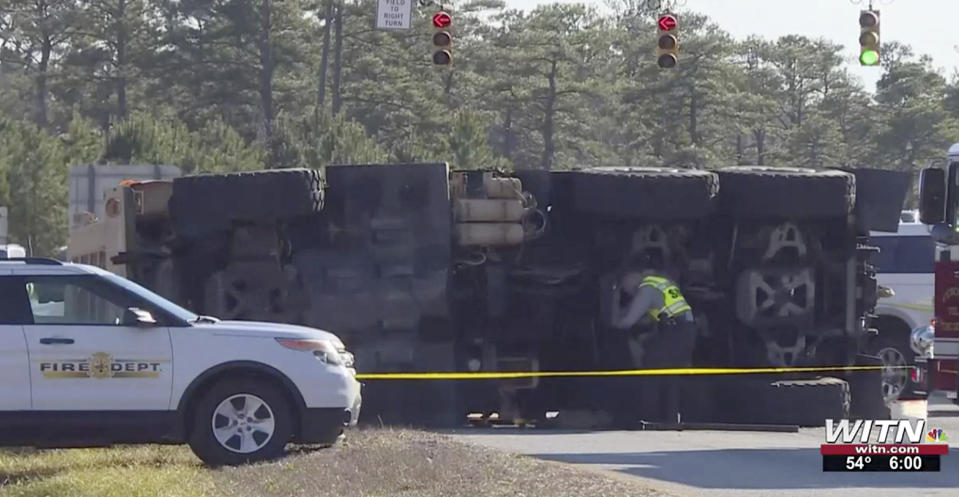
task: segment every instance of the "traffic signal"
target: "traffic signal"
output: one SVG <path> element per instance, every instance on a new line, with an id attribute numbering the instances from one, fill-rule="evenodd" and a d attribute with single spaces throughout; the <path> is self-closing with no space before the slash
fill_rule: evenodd
<path id="1" fill-rule="evenodd" d="M 659 17 L 658 24 L 658 64 L 660 68 L 671 68 L 676 66 L 678 62 L 679 45 L 678 38 L 678 25 L 677 18 L 672 14 L 664 14 Z"/>
<path id="2" fill-rule="evenodd" d="M 864 66 L 874 66 L 879 64 L 880 60 L 880 31 L 879 10 L 862 10 L 859 21 L 861 29 L 861 33 L 859 39 L 861 48 L 860 57 L 860 63 Z"/>
<path id="3" fill-rule="evenodd" d="M 435 30 L 433 37 L 433 43 L 436 49 L 433 55 L 433 62 L 437 65 L 447 65 L 451 64 L 452 58 L 451 52 L 452 44 L 452 38 L 449 29 L 452 22 L 451 16 L 447 12 L 440 11 L 433 15 L 432 20 Z"/>

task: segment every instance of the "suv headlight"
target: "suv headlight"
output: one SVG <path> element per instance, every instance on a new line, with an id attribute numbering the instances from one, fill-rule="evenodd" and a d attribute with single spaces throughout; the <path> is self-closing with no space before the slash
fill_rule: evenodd
<path id="1" fill-rule="evenodd" d="M 928 326 L 919 327 L 912 331 L 910 338 L 911 347 L 916 353 L 926 357 L 932 357 L 935 331 L 933 324 Z"/>
<path id="2" fill-rule="evenodd" d="M 355 363 L 355 359 L 353 354 L 344 350 L 339 352 L 339 354 L 343 361 L 343 365 L 348 368 L 353 368 Z"/>
<path id="3" fill-rule="evenodd" d="M 326 340 L 298 339 L 276 338 L 276 341 L 285 347 L 294 350 L 309 352 L 325 363 L 333 365 L 344 365 L 344 360 L 334 343 Z"/>

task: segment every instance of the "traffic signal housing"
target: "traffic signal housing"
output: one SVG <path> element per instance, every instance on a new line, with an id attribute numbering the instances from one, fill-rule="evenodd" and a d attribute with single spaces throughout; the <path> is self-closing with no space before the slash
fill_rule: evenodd
<path id="1" fill-rule="evenodd" d="M 449 28 L 452 22 L 451 16 L 445 12 L 441 11 L 434 14 L 432 18 L 432 22 L 434 27 L 433 42 L 435 49 L 433 56 L 433 63 L 436 65 L 450 65 L 452 61 L 452 37 Z"/>
<path id="2" fill-rule="evenodd" d="M 660 68 L 673 68 L 678 64 L 679 47 L 678 32 L 679 34 L 678 22 L 676 16 L 672 14 L 662 14 L 658 20 L 658 38 L 657 61 Z"/>
<path id="3" fill-rule="evenodd" d="M 861 29 L 859 41 L 860 41 L 860 64 L 864 66 L 875 66 L 879 64 L 880 60 L 880 19 L 878 10 L 862 10 L 860 16 L 859 21 Z"/>

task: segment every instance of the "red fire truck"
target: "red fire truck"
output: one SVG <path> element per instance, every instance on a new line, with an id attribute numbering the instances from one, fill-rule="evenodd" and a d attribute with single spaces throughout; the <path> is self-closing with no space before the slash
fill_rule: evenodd
<path id="1" fill-rule="evenodd" d="M 932 349 L 928 363 L 929 389 L 959 393 L 959 142 L 951 147 L 946 158 L 935 161 L 930 167 L 922 170 L 920 178 L 920 221 L 933 226 L 932 235 L 937 243 L 935 270 L 935 296 L 934 311 L 936 317 L 932 325 L 915 330 L 912 335 L 913 347 Z"/>

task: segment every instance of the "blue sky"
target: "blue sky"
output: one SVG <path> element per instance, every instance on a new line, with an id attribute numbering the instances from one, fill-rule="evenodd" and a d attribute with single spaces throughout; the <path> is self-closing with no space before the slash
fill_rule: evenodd
<path id="1" fill-rule="evenodd" d="M 860 77 L 871 91 L 881 69 L 860 67 L 858 63 L 859 11 L 869 4 L 864 0 L 678 0 L 679 10 L 687 9 L 705 13 L 736 38 L 741 39 L 753 34 L 771 39 L 787 34 L 799 34 L 815 38 L 824 37 L 845 46 L 844 56 L 852 73 Z M 933 57 L 934 65 L 950 79 L 959 69 L 959 0 L 874 0 L 873 7 L 881 11 L 881 34 L 883 42 L 898 41 L 911 45 L 917 54 L 927 54 Z M 551 3 L 555 0 L 505 0 L 510 8 L 530 9 L 539 4 Z M 602 8 L 606 5 L 603 0 L 584 0 L 580 2 Z M 559 0 L 571 3 L 575 0 Z"/>

